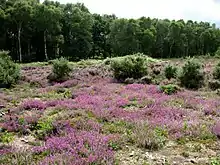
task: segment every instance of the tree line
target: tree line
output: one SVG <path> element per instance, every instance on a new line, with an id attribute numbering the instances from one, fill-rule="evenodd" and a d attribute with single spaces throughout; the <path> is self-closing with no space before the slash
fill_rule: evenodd
<path id="1" fill-rule="evenodd" d="M 154 19 L 147 17 L 142 17 L 138 19 L 132 19 L 118 18 L 114 15 L 107 15 L 91 14 L 86 6 L 80 3 L 73 4 L 69 3 L 65 4 L 61 4 L 58 2 L 45 0 L 42 4 L 37 0 L 0 0 L 0 50 L 8 50 L 15 61 L 25 62 L 38 61 L 43 61 L 57 58 L 62 56 L 72 60 L 77 60 L 91 58 L 103 58 L 115 56 L 121 56 L 140 52 L 156 58 L 167 58 L 213 54 L 216 52 L 220 44 L 220 30 L 213 24 L 206 22 L 186 21 L 182 20 Z"/>

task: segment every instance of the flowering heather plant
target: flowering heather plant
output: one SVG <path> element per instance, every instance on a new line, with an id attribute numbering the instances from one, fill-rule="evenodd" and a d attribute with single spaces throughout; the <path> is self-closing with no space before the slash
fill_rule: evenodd
<path id="1" fill-rule="evenodd" d="M 92 120 L 85 120 L 87 121 L 83 120 L 79 120 L 79 122 L 78 120 L 74 126 L 74 128 L 81 130 L 90 131 L 100 132 L 101 130 L 101 124 L 99 124 L 99 123 Z"/>
<path id="2" fill-rule="evenodd" d="M 77 105 L 73 99 L 64 99 L 66 100 L 62 100 L 57 102 L 59 104 L 55 105 L 55 108 L 62 109 L 72 109 L 72 110 L 80 108 L 82 108 L 78 105 Z"/>
<path id="3" fill-rule="evenodd" d="M 61 104 L 63 102 L 60 100 L 50 100 L 45 103 L 46 107 L 54 107 Z"/>
<path id="4" fill-rule="evenodd" d="M 77 80 L 68 80 L 62 83 L 58 83 L 53 86 L 55 87 L 59 87 L 70 88 L 75 86 L 79 83 L 78 82 Z"/>
<path id="5" fill-rule="evenodd" d="M 28 115 L 24 116 L 24 121 L 29 125 L 36 125 L 39 119 L 42 115 L 43 114 L 31 114 L 33 115 Z"/>
<path id="6" fill-rule="evenodd" d="M 12 152 L 12 148 L 5 145 L 1 146 L 0 147 L 0 155 L 2 156 L 8 154 Z M 0 158 L 0 160 L 1 160 L 1 159 Z"/>
<path id="7" fill-rule="evenodd" d="M 18 132 L 25 133 L 29 132 L 26 130 L 31 129 L 33 129 L 34 125 L 35 126 L 42 115 L 43 114 L 38 112 L 34 113 L 34 112 L 30 114 L 18 115 L 11 113 L 8 114 L 3 117 L 2 127 L 4 131 L 5 130 L 6 130 L 10 132 Z"/>
<path id="8" fill-rule="evenodd" d="M 18 117 L 17 115 L 13 115 L 9 114 L 10 115 L 5 115 L 3 119 L 3 123 L 2 126 L 3 130 L 7 130 L 9 132 L 15 132 L 19 131 L 19 124 Z"/>
<path id="9" fill-rule="evenodd" d="M 40 100 L 36 99 L 30 99 L 23 101 L 21 105 L 20 104 L 20 109 L 29 110 L 35 109 L 39 110 L 43 110 L 46 109 L 46 106 L 44 102 Z"/>
<path id="10" fill-rule="evenodd" d="M 216 124 L 214 126 L 212 130 L 215 135 L 219 138 L 220 138 L 220 122 L 216 122 Z"/>
<path id="11" fill-rule="evenodd" d="M 217 122 L 213 129 L 209 124 L 219 117 L 220 104 L 218 99 L 210 99 L 203 97 L 201 93 L 186 90 L 178 92 L 172 95 L 166 95 L 159 90 L 159 86 L 154 85 L 134 84 L 127 85 L 112 82 L 108 79 L 98 78 L 87 76 L 86 72 L 78 76 L 76 81 L 71 80 L 44 88 L 40 88 L 37 94 L 43 98 L 43 100 L 31 99 L 25 100 L 14 110 L 11 109 L 11 114 L 3 114 L 3 118 L 0 122 L 0 127 L 7 131 L 20 132 L 26 130 L 30 131 L 45 142 L 43 146 L 33 147 L 34 154 L 41 159 L 37 163 L 46 165 L 51 164 L 83 165 L 88 164 L 95 165 L 108 164 L 114 164 L 114 151 L 122 144 L 128 143 L 152 150 L 161 148 L 165 144 L 167 137 L 170 140 L 177 140 L 184 138 L 191 140 L 201 140 L 212 139 L 214 135 L 219 136 Z M 65 90 L 73 96 L 71 97 L 64 97 Z M 141 125 L 140 121 L 147 121 L 147 126 Z M 121 135 L 120 140 L 114 136 Z M 40 90 L 44 91 L 43 95 Z M 11 106 L 16 107 L 16 104 Z"/>
<path id="12" fill-rule="evenodd" d="M 77 165 L 92 164 L 113 164 L 114 160 L 114 152 L 110 149 L 108 145 L 110 141 L 113 138 L 110 136 L 104 136 L 94 132 L 85 132 L 87 131 L 77 132 L 77 131 L 73 129 L 69 129 L 66 135 L 61 137 L 51 137 L 47 139 L 45 145 L 40 147 L 34 147 L 33 150 L 36 153 L 48 152 L 50 154 L 39 164 L 53 164 L 58 161 L 60 162 L 61 156 L 63 152 L 68 157 L 64 157 L 64 161 L 68 160 L 66 164 L 73 165 L 71 164 Z"/>
<path id="13" fill-rule="evenodd" d="M 125 88 L 129 90 L 136 90 L 134 91 L 139 90 L 140 90 L 144 88 L 145 86 L 142 84 L 128 84 L 130 85 L 126 85 Z"/>

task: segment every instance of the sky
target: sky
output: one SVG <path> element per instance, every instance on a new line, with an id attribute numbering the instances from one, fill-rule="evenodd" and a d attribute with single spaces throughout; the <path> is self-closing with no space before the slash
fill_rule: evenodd
<path id="1" fill-rule="evenodd" d="M 179 19 L 198 21 L 204 21 L 216 23 L 220 24 L 220 0 L 57 0 L 63 3 L 69 2 L 74 3 L 78 2 L 83 3 L 88 7 L 91 13 L 108 14 L 114 14 L 118 17 L 129 18 L 138 18 L 143 16 L 147 17 L 164 19 L 165 18 L 178 20 Z"/>

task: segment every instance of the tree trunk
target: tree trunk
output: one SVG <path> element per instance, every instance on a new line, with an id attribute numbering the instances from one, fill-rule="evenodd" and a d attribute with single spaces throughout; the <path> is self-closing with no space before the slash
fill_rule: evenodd
<path id="1" fill-rule="evenodd" d="M 19 51 L 18 49 L 19 55 L 19 61 L 22 62 L 22 58 L 21 45 L 21 24 L 19 24 L 18 29 L 18 43 Z"/>
<path id="2" fill-rule="evenodd" d="M 44 50 L 46 61 L 48 61 L 47 48 L 46 35 L 46 31 L 44 31 Z"/>
<path id="3" fill-rule="evenodd" d="M 59 57 L 59 43 L 56 44 L 55 56 L 56 58 Z"/>
<path id="4" fill-rule="evenodd" d="M 30 39 L 28 42 L 28 55 L 30 59 L 31 53 L 31 48 Z"/>

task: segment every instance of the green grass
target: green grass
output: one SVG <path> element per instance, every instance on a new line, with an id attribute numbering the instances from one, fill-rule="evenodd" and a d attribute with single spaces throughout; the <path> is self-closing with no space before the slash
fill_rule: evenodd
<path id="1" fill-rule="evenodd" d="M 48 64 L 48 62 L 34 62 L 30 63 L 27 63 L 19 64 L 23 67 L 36 67 L 47 66 Z"/>

